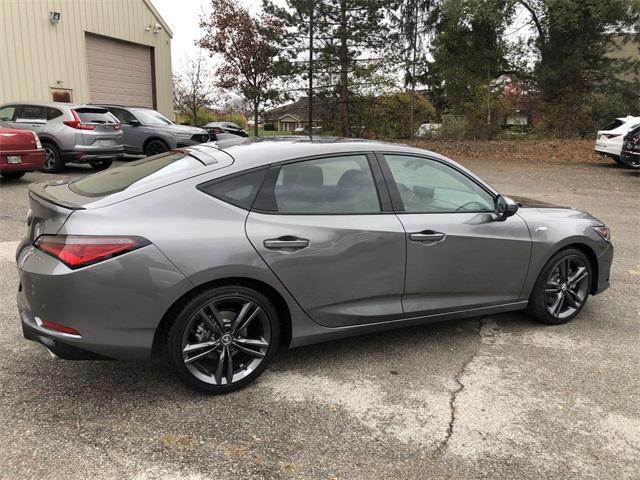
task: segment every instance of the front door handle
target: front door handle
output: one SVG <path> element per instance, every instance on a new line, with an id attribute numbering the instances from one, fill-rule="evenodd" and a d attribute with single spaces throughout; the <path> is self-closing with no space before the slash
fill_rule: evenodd
<path id="1" fill-rule="evenodd" d="M 424 231 L 410 234 L 410 240 L 417 242 L 438 242 L 442 241 L 446 238 L 445 234 L 441 232 L 437 232 L 430 230 L 426 230 Z"/>
<path id="2" fill-rule="evenodd" d="M 283 236 L 277 238 L 264 240 L 263 244 L 265 248 L 273 250 L 296 251 L 308 247 L 310 243 L 308 239 L 301 238 L 292 236 Z"/>

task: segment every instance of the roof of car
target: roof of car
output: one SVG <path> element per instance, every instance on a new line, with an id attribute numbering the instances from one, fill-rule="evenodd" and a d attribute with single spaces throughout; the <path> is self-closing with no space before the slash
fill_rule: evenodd
<path id="1" fill-rule="evenodd" d="M 449 161 L 446 157 L 436 153 L 407 145 L 378 141 L 333 137 L 315 136 L 311 138 L 307 136 L 284 136 L 282 137 L 256 138 L 241 138 L 202 145 L 222 150 L 232 156 L 236 161 L 257 166 L 318 155 L 375 151 L 412 153 L 432 156 Z"/>
<path id="2" fill-rule="evenodd" d="M 491 186 L 464 167 L 444 156 L 435 152 L 403 144 L 369 140 L 318 136 L 285 136 L 281 137 L 257 138 L 241 138 L 201 144 L 190 148 L 197 150 L 205 148 L 215 149 L 228 154 L 234 159 L 234 165 L 242 166 L 243 170 L 259 167 L 284 161 L 306 158 L 316 156 L 374 152 L 422 155 L 446 162 L 465 172 L 493 190 Z"/>
<path id="3" fill-rule="evenodd" d="M 77 107 L 82 105 L 78 104 L 58 102 L 45 102 L 23 101 L 11 101 L 13 102 L 8 102 L 4 104 L 4 106 L 13 105 L 17 105 L 40 106 L 47 107 L 64 108 L 72 108 Z"/>

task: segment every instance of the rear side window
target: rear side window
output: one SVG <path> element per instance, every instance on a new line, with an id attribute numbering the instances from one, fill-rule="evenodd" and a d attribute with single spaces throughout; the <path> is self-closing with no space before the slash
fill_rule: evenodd
<path id="1" fill-rule="evenodd" d="M 16 121 L 23 120 L 46 120 L 47 117 L 46 108 L 41 106 L 33 105 L 24 105 L 19 107 L 16 117 Z"/>
<path id="2" fill-rule="evenodd" d="M 263 182 L 267 169 L 265 168 L 259 170 L 232 176 L 206 183 L 198 186 L 198 189 L 214 197 L 231 204 L 244 209 L 249 210 Z"/>
<path id="3" fill-rule="evenodd" d="M 82 123 L 96 123 L 100 124 L 111 123 L 117 123 L 117 119 L 109 112 L 103 109 L 98 109 L 80 108 L 74 110 Z"/>
<path id="4" fill-rule="evenodd" d="M 273 189 L 273 197 L 278 213 L 289 214 L 359 214 L 380 212 L 380 204 L 372 173 L 365 155 L 348 155 L 286 164 L 281 167 Z"/>
<path id="5" fill-rule="evenodd" d="M 180 152 L 172 152 L 166 154 L 148 158 L 130 163 L 79 179 L 69 184 L 69 188 L 76 194 L 89 197 L 101 197 L 122 191 L 133 186 L 137 186 L 166 177 L 168 177 L 185 170 L 202 167 L 202 163 L 195 159 Z"/>

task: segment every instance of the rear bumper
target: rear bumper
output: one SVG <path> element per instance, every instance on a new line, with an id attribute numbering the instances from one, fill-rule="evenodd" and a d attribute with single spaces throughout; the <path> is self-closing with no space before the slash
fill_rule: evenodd
<path id="1" fill-rule="evenodd" d="M 72 359 L 93 359 L 104 358 L 128 360 L 145 360 L 150 358 L 156 329 L 163 316 L 174 301 L 191 288 L 189 282 L 166 259 L 156 247 L 151 245 L 103 262 L 76 270 L 71 270 L 56 259 L 38 250 L 28 242 L 23 242 L 17 253 L 17 261 L 20 280 L 17 303 L 25 338 L 38 342 L 60 357 Z M 71 335 L 45 328 L 42 323 L 43 319 L 76 329 L 79 335 Z"/>
<path id="2" fill-rule="evenodd" d="M 3 152 L 0 156 L 0 172 L 27 172 L 42 169 L 44 164 L 44 150 L 31 150 L 29 151 L 15 151 Z M 18 164 L 8 163 L 7 157 L 12 155 L 16 155 L 20 156 L 22 161 Z"/>
<path id="3" fill-rule="evenodd" d="M 62 151 L 62 158 L 64 162 L 79 163 L 90 163 L 96 161 L 119 159 L 123 157 L 125 153 L 124 146 L 122 146 L 117 148 L 103 149 L 88 147 L 80 147 L 72 151 Z"/>

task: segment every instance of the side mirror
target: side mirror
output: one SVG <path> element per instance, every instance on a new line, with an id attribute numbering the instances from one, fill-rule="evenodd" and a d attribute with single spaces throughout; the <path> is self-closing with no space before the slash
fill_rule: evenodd
<path id="1" fill-rule="evenodd" d="M 509 217 L 514 215 L 518 210 L 519 206 L 515 201 L 508 197 L 499 194 L 495 201 L 495 209 L 496 221 L 505 221 Z"/>
<path id="2" fill-rule="evenodd" d="M 130 121 L 129 119 L 128 125 L 133 126 L 141 126 L 141 122 L 139 120 L 135 119 L 131 119 Z"/>

